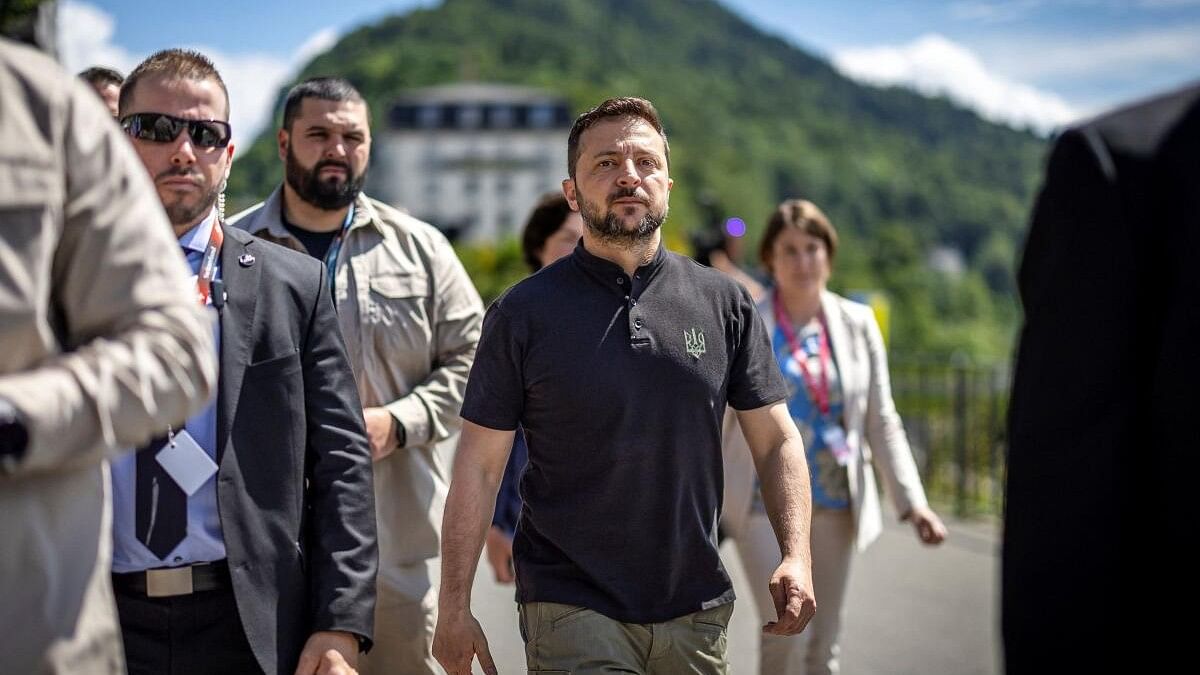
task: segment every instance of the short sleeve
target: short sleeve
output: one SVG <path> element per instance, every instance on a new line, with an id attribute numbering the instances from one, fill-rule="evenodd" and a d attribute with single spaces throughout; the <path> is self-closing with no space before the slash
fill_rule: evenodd
<path id="1" fill-rule="evenodd" d="M 786 399 L 787 391 L 773 353 L 770 339 L 763 321 L 748 292 L 740 286 L 734 315 L 738 329 L 738 342 L 732 361 L 727 398 L 729 405 L 738 410 L 751 410 Z"/>
<path id="2" fill-rule="evenodd" d="M 484 318 L 480 339 L 468 380 L 461 413 L 463 419 L 488 428 L 499 430 L 514 430 L 518 425 L 524 406 L 524 381 L 522 366 L 525 341 L 520 328 L 503 306 L 503 296 L 489 308 Z"/>

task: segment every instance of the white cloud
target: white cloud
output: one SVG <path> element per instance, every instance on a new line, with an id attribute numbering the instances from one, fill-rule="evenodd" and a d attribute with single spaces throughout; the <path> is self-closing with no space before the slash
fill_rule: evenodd
<path id="1" fill-rule="evenodd" d="M 58 7 L 57 14 L 59 33 L 59 59 L 68 72 L 77 72 L 91 66 L 111 67 L 126 73 L 138 63 L 139 58 L 111 42 L 115 31 L 115 21 L 112 16 L 97 7 L 73 0 L 69 0 Z"/>
<path id="2" fill-rule="evenodd" d="M 292 60 L 298 67 L 305 64 L 313 58 L 333 47 L 339 36 L 337 31 L 333 27 L 328 27 L 315 33 L 306 40 L 296 51 Z"/>
<path id="3" fill-rule="evenodd" d="M 834 51 L 833 64 L 846 76 L 877 85 L 905 85 L 927 95 L 942 95 L 977 112 L 987 119 L 1019 126 L 1029 126 L 1044 132 L 1079 118 L 1082 114 L 1059 96 L 1004 77 L 990 71 L 974 53 L 940 35 L 933 34 L 923 36 L 905 45 L 850 48 Z"/>
<path id="4" fill-rule="evenodd" d="M 262 52 L 231 54 L 199 44 L 173 45 L 195 49 L 209 57 L 220 72 L 229 92 L 231 107 L 230 122 L 234 130 L 235 142 L 247 147 L 263 127 L 271 122 L 272 109 L 278 89 L 313 57 L 333 45 L 339 37 L 334 29 L 326 28 L 314 34 L 290 55 L 283 56 Z M 66 0 L 58 8 L 60 58 L 67 71 L 76 72 L 93 65 L 112 67 L 127 73 L 149 54 L 134 53 L 113 42 L 116 25 L 113 16 L 95 6 L 79 0 Z"/>

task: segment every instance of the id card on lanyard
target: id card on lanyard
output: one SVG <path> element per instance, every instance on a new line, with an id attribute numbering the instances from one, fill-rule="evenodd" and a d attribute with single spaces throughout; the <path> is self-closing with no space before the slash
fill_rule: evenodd
<path id="1" fill-rule="evenodd" d="M 355 205 L 351 203 L 341 229 L 331 242 L 324 259 L 324 263 L 326 267 L 328 281 L 332 295 L 335 290 L 335 281 L 337 261 L 344 240 L 347 232 L 353 220 L 355 213 Z"/>
<path id="2" fill-rule="evenodd" d="M 793 329 L 791 321 L 784 310 L 777 288 L 772 297 L 776 323 L 784 333 L 791 356 L 801 374 L 809 399 L 817 409 L 823 423 L 820 432 L 822 440 L 840 466 L 845 466 L 848 462 L 851 454 L 844 430 L 841 424 L 831 418 L 831 389 L 829 377 L 832 366 L 832 356 L 824 316 L 820 317 L 818 324 L 817 349 L 819 373 L 815 376 L 808 367 L 809 354 L 802 347 Z"/>
<path id="3" fill-rule="evenodd" d="M 216 275 L 218 258 L 223 241 L 223 230 L 218 219 L 214 219 L 209 239 L 204 252 L 197 274 L 197 290 L 200 305 L 205 306 L 209 304 L 212 296 L 213 284 Z"/>

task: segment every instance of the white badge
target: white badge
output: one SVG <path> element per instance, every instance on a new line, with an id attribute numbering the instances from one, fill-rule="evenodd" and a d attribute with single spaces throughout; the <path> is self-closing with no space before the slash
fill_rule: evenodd
<path id="1" fill-rule="evenodd" d="M 156 460 L 186 494 L 190 497 L 210 478 L 217 472 L 218 466 L 185 429 L 172 436 L 170 441 L 156 455 Z"/>
<path id="2" fill-rule="evenodd" d="M 844 430 L 839 424 L 833 424 L 823 428 L 821 433 L 825 446 L 830 450 L 839 466 L 846 466 L 849 461 L 851 452 L 849 448 Z"/>

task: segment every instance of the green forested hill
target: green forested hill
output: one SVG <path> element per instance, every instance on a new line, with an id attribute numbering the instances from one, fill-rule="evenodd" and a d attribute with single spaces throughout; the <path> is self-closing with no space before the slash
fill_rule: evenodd
<path id="1" fill-rule="evenodd" d="M 1044 153 L 1044 142 L 1033 134 L 990 123 L 950 103 L 902 90 L 867 87 L 842 77 L 826 62 L 758 29 L 713 0 L 445 0 L 441 6 L 389 18 L 352 32 L 307 65 L 301 76 L 337 74 L 352 80 L 370 101 L 378 125 L 390 101 L 401 89 L 464 80 L 493 81 L 537 86 L 563 93 L 577 113 L 612 95 L 640 95 L 652 99 L 663 115 L 672 147 L 672 176 L 676 179 L 669 229 L 695 228 L 704 216 L 697 203 L 703 193 L 716 199 L 726 214 L 743 216 L 756 236 L 773 206 L 782 198 L 800 196 L 818 202 L 845 237 L 833 284 L 836 289 L 881 289 L 890 296 L 892 351 L 942 355 L 958 350 L 986 358 L 1006 357 L 1016 314 L 1011 277 L 1016 243 L 1023 230 Z M 237 160 L 230 189 L 233 203 L 244 205 L 264 196 L 281 177 L 271 129 Z M 935 246 L 951 246 L 964 254 L 968 271 L 952 277 L 930 272 L 924 260 Z M 496 280 L 477 279 L 485 293 Z M 499 270 L 505 281 L 519 270 Z M 464 251 L 469 263 L 480 257 Z"/>

